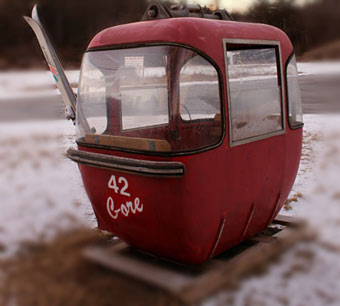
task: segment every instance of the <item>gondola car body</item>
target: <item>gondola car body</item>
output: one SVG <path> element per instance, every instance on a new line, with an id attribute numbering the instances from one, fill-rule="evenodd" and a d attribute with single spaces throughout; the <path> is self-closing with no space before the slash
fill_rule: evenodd
<path id="1" fill-rule="evenodd" d="M 281 30 L 267 25 L 195 18 L 174 18 L 140 22 L 112 27 L 100 32 L 91 42 L 83 58 L 77 103 L 77 148 L 67 152 L 70 158 L 78 162 L 84 185 L 98 221 L 99 228 L 113 233 L 137 249 L 180 262 L 197 264 L 206 261 L 265 229 L 280 211 L 290 192 L 298 171 L 302 144 L 302 126 L 301 103 L 293 47 L 289 39 Z"/>

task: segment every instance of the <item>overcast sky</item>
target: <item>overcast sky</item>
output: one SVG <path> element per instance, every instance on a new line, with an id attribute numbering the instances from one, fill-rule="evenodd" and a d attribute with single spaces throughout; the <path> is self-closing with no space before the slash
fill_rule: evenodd
<path id="1" fill-rule="evenodd" d="M 256 2 L 256 0 L 219 0 L 220 2 L 220 7 L 226 9 L 230 11 L 237 10 L 245 10 L 252 4 Z M 207 5 L 214 4 L 214 0 L 191 0 L 188 2 L 192 2 L 199 3 L 202 5 Z M 314 1 L 312 0 L 296 0 L 298 4 L 302 4 L 307 2 Z"/>

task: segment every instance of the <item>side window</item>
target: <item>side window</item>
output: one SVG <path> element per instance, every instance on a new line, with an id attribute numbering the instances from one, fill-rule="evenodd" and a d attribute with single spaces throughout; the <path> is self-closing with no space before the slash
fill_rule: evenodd
<path id="1" fill-rule="evenodd" d="M 202 57 L 198 55 L 196 55 L 187 62 L 183 67 L 180 74 L 180 109 L 181 119 L 185 121 L 203 120 L 210 119 L 217 119 L 221 120 L 221 105 L 219 91 L 219 83 L 217 71 L 212 64 Z"/>
<path id="2" fill-rule="evenodd" d="M 287 69 L 287 87 L 288 91 L 289 111 L 289 123 L 291 128 L 297 128 L 303 126 L 303 114 L 302 109 L 301 94 L 299 85 L 298 80 L 298 73 L 297 69 L 295 55 L 290 60 Z"/>
<path id="3" fill-rule="evenodd" d="M 236 142 L 277 132 L 283 129 L 282 98 L 281 91 L 281 79 L 278 66 L 279 60 L 279 53 L 277 47 L 249 45 L 227 45 L 227 53 L 229 85 L 230 109 L 231 133 L 232 141 Z"/>

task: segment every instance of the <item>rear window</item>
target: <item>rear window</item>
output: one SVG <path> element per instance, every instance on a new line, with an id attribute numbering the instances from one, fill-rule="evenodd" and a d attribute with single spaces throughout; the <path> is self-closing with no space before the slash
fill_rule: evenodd
<path id="1" fill-rule="evenodd" d="M 280 59 L 278 46 L 267 46 L 247 44 L 226 44 L 226 50 L 227 68 L 229 79 L 229 96 L 231 139 L 233 143 L 255 140 L 259 138 L 264 138 L 280 132 L 284 129 L 283 121 L 282 94 L 282 82 L 280 72 Z"/>
<path id="2" fill-rule="evenodd" d="M 78 141 L 90 144 L 140 151 L 165 152 L 182 152 L 198 150 L 214 146 L 221 140 L 223 132 L 222 127 L 220 88 L 218 72 L 213 64 L 203 56 L 192 50 L 183 47 L 165 45 L 101 51 L 87 52 L 83 60 L 80 85 L 78 94 L 77 121 Z"/>

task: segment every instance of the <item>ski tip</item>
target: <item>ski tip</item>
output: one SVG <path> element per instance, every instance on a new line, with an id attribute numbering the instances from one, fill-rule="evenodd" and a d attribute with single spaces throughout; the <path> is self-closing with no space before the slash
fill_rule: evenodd
<path id="1" fill-rule="evenodd" d="M 40 21 L 38 13 L 38 8 L 37 4 L 35 4 L 32 10 L 31 17 L 32 15 L 32 19 L 33 19 L 39 23 L 40 23 Z"/>
<path id="2" fill-rule="evenodd" d="M 27 16 L 23 16 L 23 17 L 27 23 L 31 24 L 32 21 L 34 21 L 38 23 L 40 23 L 39 14 L 38 16 L 37 4 L 35 4 L 33 8 L 31 13 L 31 17 Z"/>

